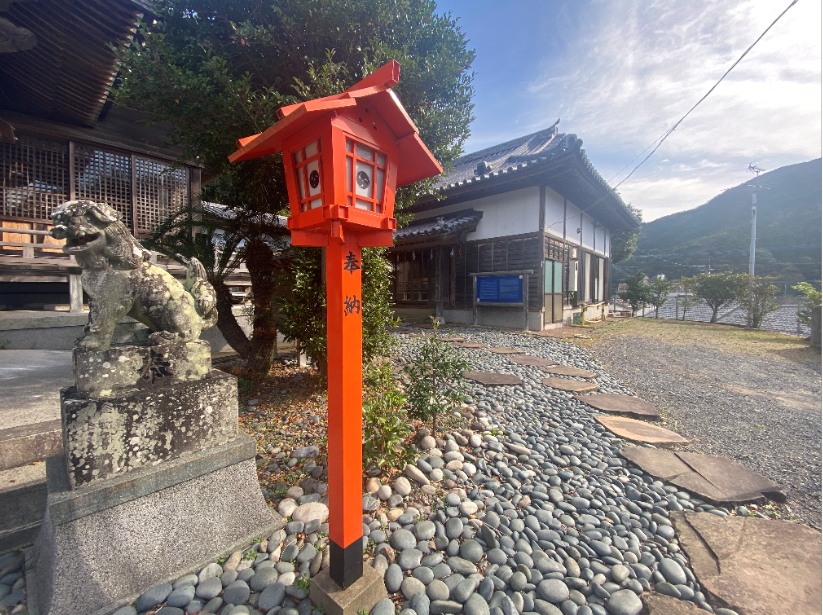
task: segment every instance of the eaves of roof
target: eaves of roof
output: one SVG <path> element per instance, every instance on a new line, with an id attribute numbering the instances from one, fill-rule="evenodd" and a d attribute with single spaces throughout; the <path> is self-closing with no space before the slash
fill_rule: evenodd
<path id="1" fill-rule="evenodd" d="M 458 202 L 465 202 L 487 194 L 505 192 L 527 185 L 545 184 L 576 203 L 580 207 L 594 216 L 608 219 L 610 228 L 617 230 L 638 230 L 641 222 L 596 170 L 582 148 L 582 141 L 572 134 L 550 138 L 541 151 L 530 154 L 506 155 L 507 151 L 484 150 L 503 159 L 503 165 L 489 172 L 466 177 L 465 167 L 460 173 L 449 174 L 442 180 L 437 194 L 424 197 L 409 210 L 413 212 L 431 210 Z M 512 141 L 513 147 L 522 148 L 529 138 L 542 137 L 541 132 Z M 466 158 L 470 158 L 472 163 L 483 158 L 475 152 L 457 162 L 456 166 Z M 460 181 L 449 182 L 449 176 L 455 174 L 463 177 Z"/>
<path id="2" fill-rule="evenodd" d="M 484 213 L 473 209 L 466 209 L 460 211 L 421 220 L 416 220 L 409 225 L 397 230 L 395 234 L 395 245 L 404 244 L 422 241 L 441 240 L 458 236 L 463 233 L 475 230 Z"/>
<path id="3" fill-rule="evenodd" d="M 37 42 L 32 48 L 0 55 L 0 107 L 38 117 L 73 124 L 92 126 L 99 117 L 117 70 L 117 58 L 110 45 L 123 46 L 131 39 L 138 19 L 150 5 L 148 1 L 124 0 L 85 0 L 81 2 L 66 2 L 62 0 L 40 0 L 36 2 L 13 2 L 3 16 L 15 25 L 28 30 L 36 36 Z"/>

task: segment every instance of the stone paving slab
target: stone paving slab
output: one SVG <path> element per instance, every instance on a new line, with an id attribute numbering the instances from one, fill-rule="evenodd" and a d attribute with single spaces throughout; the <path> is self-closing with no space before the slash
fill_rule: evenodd
<path id="1" fill-rule="evenodd" d="M 596 373 L 570 366 L 562 365 L 555 365 L 557 366 L 547 367 L 542 371 L 552 374 L 580 378 L 591 379 L 596 378 Z"/>
<path id="2" fill-rule="evenodd" d="M 803 525 L 782 521 L 735 516 L 721 517 L 708 513 L 672 512 L 671 516 L 682 548 L 688 556 L 694 573 L 706 594 L 742 614 L 753 615 L 771 615 L 782 613 L 797 615 L 819 614 L 821 610 L 821 534 Z"/>
<path id="3" fill-rule="evenodd" d="M 450 336 L 446 337 L 444 337 L 438 338 L 442 341 L 449 342 L 464 342 L 466 338 L 455 336 Z"/>
<path id="4" fill-rule="evenodd" d="M 641 599 L 644 605 L 644 609 L 641 615 L 694 615 L 705 614 L 706 612 L 695 605 L 676 598 L 655 592 L 642 592 Z"/>
<path id="5" fill-rule="evenodd" d="M 465 378 L 478 382 L 486 386 L 507 385 L 518 385 L 522 384 L 522 379 L 516 375 L 491 372 L 472 371 L 464 373 Z"/>
<path id="6" fill-rule="evenodd" d="M 487 351 L 499 354 L 522 354 L 526 353 L 523 350 L 503 347 L 490 347 Z"/>
<path id="7" fill-rule="evenodd" d="M 660 446 L 685 444 L 689 441 L 674 432 L 640 420 L 617 416 L 601 416 L 595 416 L 596 420 L 618 436 L 636 442 L 648 443 Z"/>
<path id="8" fill-rule="evenodd" d="M 580 393 L 594 391 L 598 390 L 598 385 L 593 383 L 561 378 L 550 377 L 542 380 L 542 385 L 564 391 Z"/>
<path id="9" fill-rule="evenodd" d="M 509 358 L 511 361 L 517 364 L 531 366 L 542 367 L 553 366 L 558 364 L 554 361 L 528 355 L 517 356 L 516 355 Z"/>
<path id="10" fill-rule="evenodd" d="M 487 348 L 485 344 L 473 342 L 455 342 L 452 344 L 456 347 L 474 349 L 480 349 Z"/>
<path id="11" fill-rule="evenodd" d="M 659 411 L 653 404 L 639 398 L 628 395 L 617 394 L 613 393 L 605 393 L 596 395 L 578 396 L 575 398 L 601 411 L 610 413 L 627 414 L 637 417 L 644 418 L 648 417 L 652 418 L 656 418 L 660 416 Z"/>
<path id="12" fill-rule="evenodd" d="M 785 496 L 777 485 L 743 465 L 725 457 L 684 452 L 678 452 L 642 447 L 625 447 L 620 451 L 622 456 L 653 476 L 665 480 L 714 504 L 733 504 L 765 501 L 765 497 L 778 501 L 785 501 Z"/>
<path id="13" fill-rule="evenodd" d="M 0 352 L 0 389 L 4 392 L 0 398 L 0 428 L 5 429 L 60 419 L 60 407 L 59 394 L 60 388 L 74 385 L 71 351 L 43 350 L 19 350 L 7 349 Z"/>

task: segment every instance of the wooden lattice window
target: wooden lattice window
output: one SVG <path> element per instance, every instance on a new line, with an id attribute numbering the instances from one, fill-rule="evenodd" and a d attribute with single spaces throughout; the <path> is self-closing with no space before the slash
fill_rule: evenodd
<path id="1" fill-rule="evenodd" d="M 322 177 L 321 178 L 322 139 L 318 139 L 293 154 L 294 165 L 300 197 L 300 210 L 314 209 L 322 206 L 324 197 Z"/>
<path id="2" fill-rule="evenodd" d="M 352 139 L 346 138 L 346 149 L 347 203 L 350 207 L 353 201 L 355 208 L 381 213 L 384 194 L 386 167 L 387 162 L 385 154 Z"/>
<path id="3" fill-rule="evenodd" d="M 172 213 L 187 206 L 189 201 L 188 186 L 188 169 L 175 167 L 155 160 L 139 157 L 135 157 L 135 195 L 136 231 L 143 234 L 152 232 L 158 225 Z"/>
<path id="4" fill-rule="evenodd" d="M 131 156 L 98 149 L 88 145 L 76 144 L 74 157 L 75 199 L 84 199 L 107 204 L 115 209 L 120 215 L 123 222 L 128 228 L 132 228 L 132 181 Z"/>
<path id="5" fill-rule="evenodd" d="M 68 199 L 68 149 L 66 143 L 50 141 L 21 136 L 15 145 L 0 143 L 0 215 L 16 218 L 32 220 L 49 220 L 52 210 Z"/>

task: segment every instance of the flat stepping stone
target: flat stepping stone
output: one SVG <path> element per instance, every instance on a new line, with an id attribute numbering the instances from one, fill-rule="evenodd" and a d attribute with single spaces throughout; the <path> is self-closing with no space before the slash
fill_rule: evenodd
<path id="1" fill-rule="evenodd" d="M 705 594 L 713 596 L 736 612 L 752 615 L 771 615 L 779 613 L 803 615 L 819 614 L 821 602 L 821 534 L 803 525 L 790 522 L 739 516 L 719 517 L 710 513 L 670 512 L 681 547 L 688 556 L 691 567 Z"/>
<path id="2" fill-rule="evenodd" d="M 605 416 L 601 415 L 595 417 L 598 422 L 615 434 L 622 438 L 636 442 L 647 443 L 658 445 L 672 445 L 685 444 L 689 441 L 674 432 L 643 421 L 617 416 Z"/>
<path id="3" fill-rule="evenodd" d="M 627 395 L 608 393 L 574 397 L 577 399 L 601 411 L 610 413 L 627 414 L 637 417 L 643 418 L 648 417 L 657 418 L 660 416 L 659 411 L 653 404 L 639 398 Z"/>
<path id="4" fill-rule="evenodd" d="M 444 337 L 438 338 L 442 341 L 447 342 L 464 342 L 465 338 L 461 337 L 452 336 L 448 337 Z"/>
<path id="5" fill-rule="evenodd" d="M 726 457 L 642 447 L 624 447 L 619 454 L 653 476 L 669 482 L 709 502 L 719 505 L 753 502 L 763 503 L 767 497 L 779 502 L 785 500 L 785 495 L 780 490 L 780 486 L 743 465 Z"/>
<path id="6" fill-rule="evenodd" d="M 555 365 L 555 366 L 544 368 L 545 372 L 557 375 L 589 379 L 595 378 L 597 374 L 593 372 L 566 365 Z"/>
<path id="7" fill-rule="evenodd" d="M 455 342 L 452 344 L 456 347 L 474 349 L 479 349 L 486 348 L 485 344 L 474 342 Z"/>
<path id="8" fill-rule="evenodd" d="M 463 374 L 465 378 L 478 382 L 486 386 L 509 385 L 518 385 L 522 384 L 522 379 L 515 375 L 490 372 L 471 371 Z"/>
<path id="9" fill-rule="evenodd" d="M 542 380 L 543 385 L 563 391 L 581 393 L 594 391 L 598 391 L 598 385 L 593 383 L 561 378 L 550 377 Z"/>
<path id="10" fill-rule="evenodd" d="M 524 354 L 524 350 L 501 347 L 492 347 L 487 350 L 497 354 Z"/>
<path id="11" fill-rule="evenodd" d="M 540 367 L 557 365 L 556 362 L 525 354 L 521 356 L 514 356 L 510 357 L 511 361 L 517 364 L 523 365 Z"/>
<path id="12" fill-rule="evenodd" d="M 640 597 L 646 609 L 642 612 L 650 615 L 700 615 L 706 612 L 695 605 L 673 597 L 655 592 L 643 592 Z"/>

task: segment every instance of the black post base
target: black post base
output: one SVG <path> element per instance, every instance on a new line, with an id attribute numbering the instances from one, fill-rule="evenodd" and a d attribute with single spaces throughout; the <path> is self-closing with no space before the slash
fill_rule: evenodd
<path id="1" fill-rule="evenodd" d="M 330 578 L 342 588 L 346 589 L 363 576 L 363 556 L 362 539 L 357 539 L 345 548 L 339 546 L 334 541 L 330 541 Z"/>

